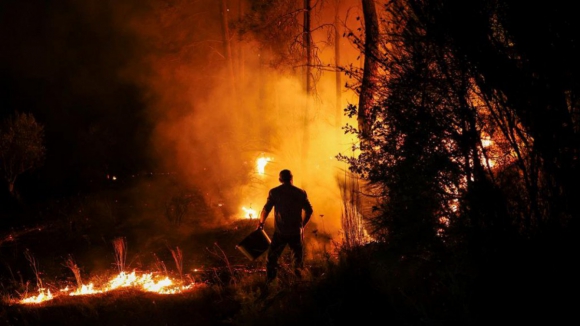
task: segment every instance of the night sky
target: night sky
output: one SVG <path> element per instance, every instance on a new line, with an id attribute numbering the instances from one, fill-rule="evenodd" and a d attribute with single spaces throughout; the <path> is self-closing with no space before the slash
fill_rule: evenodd
<path id="1" fill-rule="evenodd" d="M 106 175 L 129 175 L 153 171 L 155 160 L 151 152 L 151 135 L 154 124 L 149 106 L 152 98 L 151 86 L 142 80 L 150 71 L 152 66 L 145 61 L 168 55 L 172 49 L 151 36 L 150 31 L 137 32 L 132 23 L 137 20 L 154 30 L 160 27 L 146 21 L 158 22 L 165 8 L 154 8 L 155 2 L 139 1 L 79 1 L 29 1 L 9 0 L 0 2 L 0 105 L 2 118 L 16 111 L 32 113 L 45 128 L 47 155 L 45 164 L 37 171 L 23 175 L 17 182 L 23 191 L 32 191 L 25 184 L 32 181 L 38 194 L 50 192 L 63 194 L 96 187 L 105 180 Z M 164 40 L 176 43 L 172 31 Z"/>

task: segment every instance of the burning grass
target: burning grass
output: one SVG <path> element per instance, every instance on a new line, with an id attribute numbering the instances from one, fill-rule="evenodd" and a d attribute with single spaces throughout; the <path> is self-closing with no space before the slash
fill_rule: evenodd
<path id="1" fill-rule="evenodd" d="M 2 297 L 0 304 L 0 325 L 24 325 L 57 324 L 82 325 L 217 325 L 224 321 L 231 325 L 230 317 L 241 312 L 258 310 L 261 304 L 254 304 L 264 293 L 260 287 L 265 277 L 264 258 L 250 262 L 234 246 L 255 228 L 256 220 L 243 218 L 216 226 L 207 226 L 198 221 L 209 220 L 211 216 L 205 209 L 195 210 L 195 217 L 174 221 L 165 216 L 164 203 L 174 194 L 168 192 L 165 197 L 157 198 L 158 193 L 129 196 L 114 193 L 91 198 L 63 202 L 44 212 L 54 213 L 54 218 L 38 221 L 40 226 L 31 226 L 18 230 L 10 230 L 0 237 L 0 281 Z M 281 285 L 269 294 L 273 297 L 285 286 L 296 283 L 291 273 L 281 272 Z M 240 311 L 240 305 L 247 307 Z"/>
<path id="2" fill-rule="evenodd" d="M 113 246 L 115 253 L 115 265 L 118 270 L 117 274 L 105 276 L 100 278 L 88 283 L 84 283 L 81 274 L 81 270 L 70 254 L 63 265 L 71 271 L 75 280 L 75 284 L 55 285 L 48 285 L 41 277 L 42 273 L 37 260 L 28 248 L 24 253 L 36 279 L 36 293 L 28 292 L 28 283 L 22 288 L 26 289 L 14 298 L 11 296 L 6 300 L 8 304 L 40 304 L 64 296 L 86 296 L 100 294 L 122 289 L 131 289 L 143 292 L 152 292 L 160 294 L 173 294 L 187 292 L 202 284 L 196 281 L 192 276 L 183 274 L 181 249 L 171 250 L 179 273 L 178 278 L 172 277 L 168 271 L 160 272 L 141 271 L 134 269 L 130 272 L 126 272 L 126 260 L 127 254 L 125 238 L 120 237 L 113 240 Z"/>
<path id="3" fill-rule="evenodd" d="M 163 275 L 156 275 L 153 273 L 146 273 L 134 271 L 130 273 L 121 272 L 104 284 L 99 286 L 93 283 L 83 284 L 75 289 L 68 286 L 60 289 L 53 294 L 50 289 L 40 288 L 37 295 L 32 295 L 16 301 L 13 303 L 28 304 L 36 304 L 51 300 L 61 295 L 76 296 L 100 294 L 123 288 L 130 288 L 146 292 L 153 292 L 161 294 L 174 294 L 193 289 L 197 285 L 193 281 L 188 283 L 175 280 Z"/>

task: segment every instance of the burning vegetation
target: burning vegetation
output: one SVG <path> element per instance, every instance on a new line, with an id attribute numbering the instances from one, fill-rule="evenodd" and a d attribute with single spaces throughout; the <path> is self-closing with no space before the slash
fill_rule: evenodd
<path id="1" fill-rule="evenodd" d="M 59 296 L 65 295 L 72 296 L 82 296 L 100 294 L 120 289 L 127 288 L 148 292 L 152 292 L 160 294 L 172 294 L 181 293 L 192 289 L 198 284 L 193 280 L 191 276 L 182 274 L 182 257 L 181 250 L 177 248 L 171 251 L 175 261 L 176 266 L 179 272 L 179 279 L 174 279 L 165 274 L 132 270 L 131 272 L 125 271 L 126 255 L 126 244 L 124 238 L 118 238 L 113 241 L 113 245 L 115 249 L 116 265 L 119 271 L 117 275 L 112 276 L 109 280 L 98 284 L 91 282 L 87 284 L 83 284 L 80 269 L 70 255 L 65 264 L 74 275 L 76 282 L 76 287 L 68 285 L 62 288 L 58 288 L 51 291 L 42 281 L 35 258 L 27 251 L 27 258 L 35 273 L 37 279 L 38 291 L 36 295 L 25 293 L 23 298 L 10 300 L 14 303 L 25 304 L 39 304 L 54 299 Z"/>
<path id="2" fill-rule="evenodd" d="M 35 111 L 0 124 L 0 171 L 6 184 L 0 215 L 5 231 L 0 241 L 5 309 L 0 315 L 14 323 L 31 311 L 69 297 L 75 300 L 131 290 L 144 294 L 129 299 L 154 308 L 161 296 L 170 301 L 210 288 L 212 303 L 234 303 L 219 323 L 296 325 L 308 321 L 313 324 L 376 323 L 377 317 L 392 318 L 394 324 L 489 324 L 499 319 L 520 324 L 544 319 L 552 325 L 576 310 L 569 300 L 579 272 L 574 260 L 579 234 L 580 137 L 579 62 L 580 27 L 574 6 L 561 1 L 548 6 L 510 1 L 307 0 L 239 1 L 106 1 L 75 5 L 75 11 L 43 4 L 55 12 L 44 13 L 16 0 L 0 3 L 0 29 L 6 50 L 0 54 L 5 107 Z M 309 192 L 315 212 L 305 234 L 308 263 L 304 279 L 282 273 L 280 284 L 262 286 L 264 259 L 249 262 L 235 250 L 235 244 L 253 229 L 269 188 L 278 184 L 277 173 L 285 167 L 296 173 L 295 183 Z M 43 40 L 24 38 L 40 33 Z"/>

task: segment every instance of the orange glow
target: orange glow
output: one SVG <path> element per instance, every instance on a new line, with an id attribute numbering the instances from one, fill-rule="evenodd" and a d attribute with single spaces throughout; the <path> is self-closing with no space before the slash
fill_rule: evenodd
<path id="1" fill-rule="evenodd" d="M 492 150 L 496 147 L 491 147 L 496 144 L 495 143 L 491 138 L 489 135 L 483 134 L 482 135 L 481 140 L 483 148 L 486 149 L 492 149 Z M 480 159 L 486 161 L 490 168 L 494 167 L 496 163 L 494 159 L 490 158 L 489 155 L 486 159 L 482 152 Z"/>
<path id="2" fill-rule="evenodd" d="M 482 138 L 482 145 L 485 149 L 486 148 L 490 146 L 494 143 L 490 138 L 486 137 L 487 138 Z"/>
<path id="3" fill-rule="evenodd" d="M 256 210 L 250 208 L 242 207 L 242 209 L 244 212 L 244 213 L 243 217 L 249 219 L 255 218 L 257 217 L 257 213 Z"/>
<path id="4" fill-rule="evenodd" d="M 38 295 L 29 297 L 21 300 L 20 303 L 25 304 L 31 304 L 40 303 L 46 301 L 51 300 L 54 298 L 49 289 L 45 289 L 41 288 Z"/>
<path id="5" fill-rule="evenodd" d="M 138 274 L 135 270 L 131 273 L 121 272 L 101 287 L 97 287 L 92 283 L 82 286 L 73 291 L 68 286 L 58 291 L 60 293 L 72 296 L 89 295 L 107 292 L 122 288 L 134 288 L 146 292 L 153 292 L 161 294 L 176 294 L 193 288 L 195 283 L 184 284 L 178 285 L 183 282 L 173 280 L 166 276 L 156 275 L 152 273 L 144 273 Z M 48 301 L 54 299 L 57 295 L 52 295 L 50 290 L 40 289 L 38 295 L 25 298 L 18 302 L 22 304 L 36 304 Z"/>
<path id="6" fill-rule="evenodd" d="M 264 175 L 265 171 L 265 168 L 269 161 L 270 163 L 271 159 L 272 158 L 266 157 L 261 157 L 257 159 L 256 165 L 258 174 L 263 175 Z"/>

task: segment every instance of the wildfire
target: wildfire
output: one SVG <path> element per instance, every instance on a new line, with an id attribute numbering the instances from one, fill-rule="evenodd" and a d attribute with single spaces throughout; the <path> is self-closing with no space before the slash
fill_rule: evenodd
<path id="1" fill-rule="evenodd" d="M 250 208 L 242 207 L 242 211 L 243 210 L 245 214 L 244 213 L 244 218 L 252 219 L 257 217 L 257 213 L 256 210 Z"/>
<path id="2" fill-rule="evenodd" d="M 264 175 L 265 171 L 265 167 L 271 160 L 271 158 L 267 157 L 261 157 L 257 159 L 256 165 L 258 174 L 263 175 Z"/>
<path id="3" fill-rule="evenodd" d="M 51 300 L 54 298 L 49 289 L 47 289 L 41 288 L 38 295 L 29 297 L 21 300 L 20 303 L 26 304 L 30 304 L 39 303 L 46 301 Z"/>
<path id="4" fill-rule="evenodd" d="M 190 289 L 194 287 L 195 283 L 186 284 L 182 285 L 166 276 L 165 277 L 151 273 L 143 273 L 139 274 L 135 271 L 129 273 L 121 272 L 106 283 L 102 287 L 96 288 L 93 283 L 88 284 L 84 284 L 73 291 L 68 286 L 60 290 L 59 293 L 71 296 L 89 295 L 108 292 L 121 288 L 133 288 L 147 292 L 153 292 L 161 294 L 176 294 Z M 47 289 L 40 289 L 38 295 L 25 298 L 20 300 L 19 303 L 24 304 L 36 304 L 48 301 L 53 299 L 59 295 L 54 295 Z"/>

